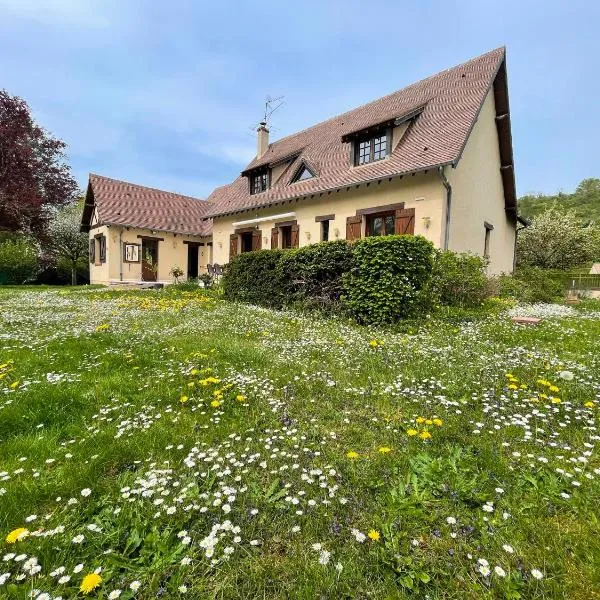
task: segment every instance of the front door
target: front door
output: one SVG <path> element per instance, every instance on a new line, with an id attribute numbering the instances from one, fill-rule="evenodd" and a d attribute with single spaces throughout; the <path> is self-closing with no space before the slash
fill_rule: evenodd
<path id="1" fill-rule="evenodd" d="M 157 281 L 158 265 L 158 240 L 148 239 L 142 238 L 142 281 Z"/>
<path id="2" fill-rule="evenodd" d="M 187 275 L 188 279 L 194 279 L 198 277 L 198 264 L 199 246 L 196 244 L 188 244 L 188 254 L 187 271 Z"/>

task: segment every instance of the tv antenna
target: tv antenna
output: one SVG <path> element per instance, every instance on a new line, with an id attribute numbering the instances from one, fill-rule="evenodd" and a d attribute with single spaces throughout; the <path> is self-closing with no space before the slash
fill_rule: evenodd
<path id="1" fill-rule="evenodd" d="M 275 130 L 278 128 L 274 128 L 269 125 L 271 117 L 279 108 L 285 104 L 284 97 L 285 96 L 281 96 L 274 98 L 269 95 L 267 95 L 265 99 L 264 111 L 264 115 L 262 120 L 258 123 L 251 125 L 248 129 L 254 132 L 261 126 L 268 125 L 270 130 Z"/>

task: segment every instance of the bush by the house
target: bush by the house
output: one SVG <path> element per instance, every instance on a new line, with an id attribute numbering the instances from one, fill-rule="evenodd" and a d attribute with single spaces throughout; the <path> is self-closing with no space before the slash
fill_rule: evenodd
<path id="1" fill-rule="evenodd" d="M 317 308 L 321 310 L 330 310 L 335 307 L 339 308 L 339 302 L 343 292 L 343 275 L 351 270 L 353 255 L 350 243 L 343 240 L 315 244 L 288 251 L 282 256 L 278 266 L 279 271 L 278 278 L 286 282 L 287 296 L 284 302 L 303 308 Z"/>
<path id="2" fill-rule="evenodd" d="M 22 284 L 29 280 L 33 279 L 37 273 L 39 268 L 38 253 L 38 248 L 35 242 L 25 237 L 19 237 L 17 238 L 8 238 L 0 244 L 0 284 Z"/>
<path id="3" fill-rule="evenodd" d="M 472 307 L 479 306 L 488 294 L 486 271 L 486 261 L 482 257 L 466 253 L 456 253 L 449 251 L 437 251 L 435 255 L 433 271 L 429 286 L 429 290 L 433 301 L 437 304 L 445 306 Z"/>
<path id="4" fill-rule="evenodd" d="M 423 296 L 432 271 L 434 249 L 432 243 L 420 236 L 399 236 L 370 237 L 359 240 L 353 245 L 353 266 L 350 272 L 345 278 L 345 301 L 359 322 L 370 323 L 391 323 L 410 316 L 423 301 Z"/>
<path id="5" fill-rule="evenodd" d="M 286 301 L 289 284 L 281 275 L 278 266 L 285 250 L 272 249 L 274 250 L 262 250 L 240 254 L 232 259 L 226 266 L 222 280 L 223 292 L 225 299 L 275 308 L 281 308 Z"/>
<path id="6" fill-rule="evenodd" d="M 514 298 L 522 302 L 532 303 L 541 302 L 553 302 L 564 296 L 564 288 L 561 275 L 551 271 L 535 267 L 520 267 L 511 275 L 500 275 L 497 279 L 497 296 L 508 298 L 506 297 Z"/>

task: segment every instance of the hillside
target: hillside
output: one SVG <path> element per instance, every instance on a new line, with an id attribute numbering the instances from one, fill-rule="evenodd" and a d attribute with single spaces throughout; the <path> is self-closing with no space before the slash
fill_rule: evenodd
<path id="1" fill-rule="evenodd" d="M 579 184 L 574 192 L 570 194 L 561 192 L 555 195 L 545 195 L 541 194 L 529 195 L 525 195 L 520 198 L 518 205 L 520 214 L 526 218 L 531 218 L 553 205 L 555 205 L 564 210 L 574 210 L 578 217 L 585 222 L 592 221 L 600 224 L 600 178 L 586 178 Z"/>

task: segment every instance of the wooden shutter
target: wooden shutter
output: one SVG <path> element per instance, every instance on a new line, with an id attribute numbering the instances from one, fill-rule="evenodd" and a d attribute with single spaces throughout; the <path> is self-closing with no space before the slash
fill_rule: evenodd
<path id="1" fill-rule="evenodd" d="M 395 215 L 395 233 L 399 235 L 405 235 L 403 234 L 414 235 L 415 219 L 415 208 L 409 209 L 397 209 Z"/>
<path id="2" fill-rule="evenodd" d="M 297 248 L 299 245 L 299 227 L 297 223 L 291 225 L 291 248 Z"/>
<path id="3" fill-rule="evenodd" d="M 259 230 L 254 230 L 252 233 L 252 249 L 253 251 L 262 249 L 262 232 Z"/>
<path id="4" fill-rule="evenodd" d="M 230 234 L 230 260 L 237 255 L 238 247 L 238 234 L 236 233 L 232 233 L 234 234 Z"/>
<path id="5" fill-rule="evenodd" d="M 361 233 L 362 217 L 360 215 L 347 217 L 346 232 L 346 239 L 351 240 L 360 239 Z"/>
<path id="6" fill-rule="evenodd" d="M 274 249 L 279 248 L 279 229 L 278 227 L 274 227 L 271 231 L 271 249 Z"/>
<path id="7" fill-rule="evenodd" d="M 95 263 L 95 238 L 93 238 L 89 240 L 89 260 L 91 264 Z"/>

